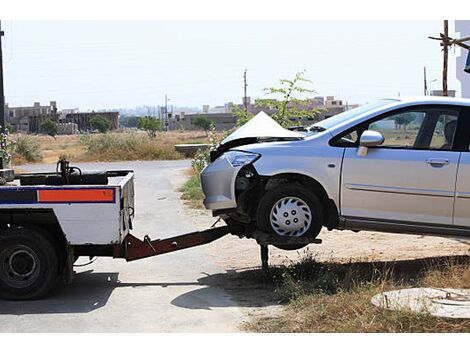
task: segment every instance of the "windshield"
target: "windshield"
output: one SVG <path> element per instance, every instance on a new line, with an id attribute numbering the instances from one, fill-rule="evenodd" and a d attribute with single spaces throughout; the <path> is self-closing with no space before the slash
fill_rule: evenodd
<path id="1" fill-rule="evenodd" d="M 308 127 L 308 131 L 313 132 L 321 132 L 329 129 L 339 124 L 343 123 L 363 114 L 381 107 L 388 105 L 393 102 L 398 101 L 393 99 L 383 99 L 367 104 L 351 110 L 349 110 L 316 123 Z"/>

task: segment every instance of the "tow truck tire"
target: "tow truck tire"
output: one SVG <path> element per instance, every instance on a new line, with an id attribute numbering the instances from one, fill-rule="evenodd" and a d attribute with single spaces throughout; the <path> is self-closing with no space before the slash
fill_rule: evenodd
<path id="1" fill-rule="evenodd" d="M 4 230 L 0 230 L 0 297 L 4 299 L 13 300 L 32 300 L 40 298 L 47 294 L 56 283 L 59 276 L 59 258 L 52 239 L 31 229 L 18 227 Z"/>
<path id="2" fill-rule="evenodd" d="M 305 237 L 314 238 L 320 233 L 323 222 L 323 208 L 319 199 L 315 194 L 304 186 L 297 184 L 286 184 L 271 190 L 265 193 L 260 200 L 257 213 L 257 222 L 258 228 L 264 232 L 273 234 L 273 236 L 289 237 L 290 234 L 293 237 Z M 285 219 L 293 224 L 295 220 L 308 224 L 307 228 L 292 230 L 290 233 L 288 229 L 284 231 L 285 235 L 280 234 L 279 225 L 282 229 L 281 219 L 284 223 L 284 214 L 288 213 Z M 305 244 L 287 243 L 285 244 L 275 245 L 275 247 L 286 250 L 296 250 L 306 246 Z M 280 214 L 276 214 L 278 225 L 272 220 L 273 212 L 276 207 L 283 212 Z M 283 204 L 285 199 L 288 204 Z M 273 226 L 278 226 L 277 230 Z"/>

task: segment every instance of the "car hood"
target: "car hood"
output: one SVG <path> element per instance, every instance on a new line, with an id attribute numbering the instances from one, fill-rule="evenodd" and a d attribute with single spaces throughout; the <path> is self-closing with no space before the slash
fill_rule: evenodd
<path id="1" fill-rule="evenodd" d="M 218 158 L 221 154 L 230 149 L 240 146 L 262 142 L 277 141 L 301 139 L 305 137 L 305 134 L 298 132 L 288 130 L 284 128 L 272 119 L 270 116 L 263 112 L 259 112 L 259 113 L 223 140 L 217 150 L 211 152 L 211 162 Z"/>
<path id="2" fill-rule="evenodd" d="M 298 132 L 288 130 L 284 128 L 276 122 L 268 115 L 265 112 L 261 111 L 241 127 L 227 137 L 221 142 L 221 146 L 234 141 L 249 138 L 261 138 L 265 139 L 276 138 L 302 138 L 306 135 Z"/>

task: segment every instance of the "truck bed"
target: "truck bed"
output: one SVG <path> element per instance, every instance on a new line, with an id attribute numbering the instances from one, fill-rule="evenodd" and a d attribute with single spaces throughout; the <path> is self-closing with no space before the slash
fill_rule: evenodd
<path id="1" fill-rule="evenodd" d="M 7 222 L 10 217 L 25 211 L 39 214 L 52 212 L 61 228 L 69 245 L 83 245 L 90 244 L 101 245 L 120 244 L 131 228 L 134 209 L 134 171 L 108 171 L 108 183 L 104 185 L 62 185 L 58 186 L 44 185 L 22 186 L 18 179 L 0 188 L 0 221 Z M 41 173 L 32 173 L 27 176 L 41 175 Z"/>

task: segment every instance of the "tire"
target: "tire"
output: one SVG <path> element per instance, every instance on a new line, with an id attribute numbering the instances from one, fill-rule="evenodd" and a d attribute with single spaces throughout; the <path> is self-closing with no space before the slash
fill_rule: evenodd
<path id="1" fill-rule="evenodd" d="M 36 231 L 25 228 L 15 228 L 0 231 L 0 297 L 4 299 L 13 300 L 31 300 L 40 298 L 47 294 L 56 283 L 60 272 L 59 256 L 52 240 Z"/>
<path id="2" fill-rule="evenodd" d="M 258 205 L 257 218 L 257 225 L 260 230 L 267 233 L 282 237 L 305 237 L 314 238 L 320 233 L 323 222 L 323 208 L 320 201 L 316 195 L 305 187 L 297 184 L 287 184 L 266 192 L 262 197 Z M 279 248 L 289 250 L 294 250 L 299 249 L 305 246 L 304 244 L 287 244 L 275 246 Z"/>

